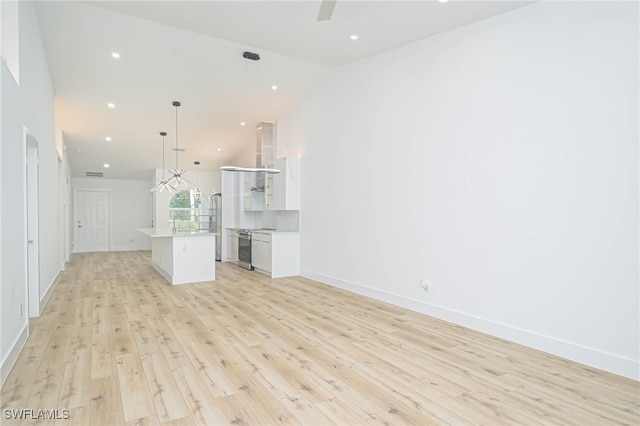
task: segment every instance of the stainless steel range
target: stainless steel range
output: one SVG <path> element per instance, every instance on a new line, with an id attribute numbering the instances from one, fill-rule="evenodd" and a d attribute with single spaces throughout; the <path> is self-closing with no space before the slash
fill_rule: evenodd
<path id="1" fill-rule="evenodd" d="M 263 231 L 268 230 L 274 231 L 276 229 L 272 228 L 246 229 L 241 228 L 236 230 L 236 234 L 238 238 L 238 266 L 248 270 L 253 270 L 254 268 L 252 264 L 251 252 L 252 250 L 252 231 L 256 231 L 261 230 Z"/>

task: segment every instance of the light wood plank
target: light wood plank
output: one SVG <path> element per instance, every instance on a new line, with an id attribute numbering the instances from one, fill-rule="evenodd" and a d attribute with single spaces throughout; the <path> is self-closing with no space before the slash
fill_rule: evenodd
<path id="1" fill-rule="evenodd" d="M 91 408 L 89 404 L 77 407 L 69 409 L 68 418 L 66 416 L 63 412 L 60 412 L 54 424 L 57 426 L 67 425 L 65 426 L 84 426 L 93 424 L 92 421 L 92 417 Z"/>
<path id="2" fill-rule="evenodd" d="M 31 335 L 0 392 L 2 409 L 46 408 L 69 409 L 72 418 L 55 424 L 118 425 L 265 424 L 419 424 L 423 425 L 522 424 L 640 424 L 640 383 L 329 286 L 299 277 L 274 279 L 224 263 L 217 263 L 217 281 L 171 286 L 151 268 L 149 252 L 76 253 L 61 277 L 41 317 L 29 321 Z M 6 421 L 2 424 L 54 424 L 35 420 Z"/>
<path id="3" fill-rule="evenodd" d="M 219 397 L 231 395 L 236 392 L 237 387 L 228 375 L 236 369 L 236 364 L 231 357 L 227 355 L 227 351 L 219 347 L 216 352 L 211 348 L 207 348 L 208 345 L 199 343 L 188 327 L 184 324 L 177 317 L 166 315 L 167 323 L 180 342 L 192 364 L 199 373 L 215 397 Z"/>
<path id="4" fill-rule="evenodd" d="M 161 354 L 156 353 L 147 356 L 143 356 L 142 363 L 148 385 L 150 389 L 156 409 L 156 413 L 160 421 L 163 423 L 189 416 L 189 412 L 178 387 L 172 375 L 170 370 Z"/>
<path id="5" fill-rule="evenodd" d="M 34 409 L 63 408 L 60 403 L 60 397 L 65 368 L 67 352 L 73 328 L 71 325 L 59 324 L 52 333 L 50 341 L 39 367 L 35 380 L 30 390 L 30 394 L 24 407 L 19 408 Z M 30 421 L 25 424 L 34 424 L 38 422 Z M 54 314 L 54 317 L 58 318 L 58 314 Z"/>
<path id="6" fill-rule="evenodd" d="M 116 347 L 114 333 L 109 332 L 107 333 L 94 333 L 92 337 L 92 349 L 91 354 L 92 358 L 91 363 L 91 378 L 96 379 L 110 376 L 116 374 L 116 367 L 114 350 Z"/>
<path id="7" fill-rule="evenodd" d="M 195 424 L 201 425 L 214 424 L 224 424 L 229 422 L 220 408 L 218 404 L 200 375 L 193 366 L 187 364 L 173 371 L 173 374 L 192 415 Z"/>
<path id="8" fill-rule="evenodd" d="M 90 408 L 92 424 L 103 426 L 116 425 L 125 424 L 123 406 L 121 402 L 121 398 L 118 380 L 113 378 L 117 378 L 117 373 L 110 377 L 104 377 L 92 380 L 91 389 L 91 395 Z"/>
<path id="9" fill-rule="evenodd" d="M 148 383 L 141 364 L 141 360 L 133 354 L 126 354 L 116 356 L 117 369 L 120 386 L 122 404 L 124 411 L 124 418 L 126 422 L 147 418 L 153 413 L 153 405 L 151 396 L 149 393 Z"/>

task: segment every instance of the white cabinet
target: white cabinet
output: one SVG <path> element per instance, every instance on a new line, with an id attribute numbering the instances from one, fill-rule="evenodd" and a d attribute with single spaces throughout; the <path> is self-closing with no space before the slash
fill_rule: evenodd
<path id="1" fill-rule="evenodd" d="M 272 259 L 272 239 L 270 234 L 267 234 L 252 232 L 251 261 L 253 267 L 259 270 L 270 274 L 272 269 L 271 263 Z"/>
<path id="2" fill-rule="evenodd" d="M 140 232 L 150 237 L 151 241 L 151 266 L 159 272 L 169 283 L 173 285 L 197 282 L 215 281 L 216 260 L 215 262 L 216 234 L 207 232 L 185 233 L 176 233 L 169 229 L 153 228 L 140 228 Z"/>
<path id="3" fill-rule="evenodd" d="M 266 176 L 265 194 L 266 192 L 265 202 L 267 210 L 300 210 L 300 158 L 287 157 L 276 160 L 270 167 L 278 169 L 282 172 L 278 174 L 270 174 Z"/>
<path id="4" fill-rule="evenodd" d="M 267 274 L 273 278 L 299 275 L 300 255 L 300 235 L 296 232 L 277 232 L 271 233 L 254 231 L 252 234 L 252 264 L 257 271 Z"/>
<path id="5" fill-rule="evenodd" d="M 243 179 L 243 209 L 246 211 L 262 211 L 265 207 L 264 173 L 245 172 L 242 173 Z"/>
<path id="6" fill-rule="evenodd" d="M 226 229 L 225 234 L 227 250 L 227 256 L 222 260 L 227 261 L 238 261 L 238 240 L 237 231 L 230 229 Z"/>

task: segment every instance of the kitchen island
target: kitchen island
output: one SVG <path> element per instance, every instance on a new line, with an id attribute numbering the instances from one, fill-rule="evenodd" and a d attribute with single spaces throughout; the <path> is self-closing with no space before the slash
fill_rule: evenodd
<path id="1" fill-rule="evenodd" d="M 140 228 L 137 230 L 151 238 L 152 258 L 152 266 L 172 285 L 215 280 L 215 251 L 217 234 L 207 231 L 177 231 L 167 228 Z"/>

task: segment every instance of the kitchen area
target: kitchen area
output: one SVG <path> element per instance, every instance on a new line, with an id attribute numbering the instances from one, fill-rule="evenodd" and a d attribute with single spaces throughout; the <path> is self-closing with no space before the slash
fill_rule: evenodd
<path id="1" fill-rule="evenodd" d="M 256 168 L 240 170 L 222 170 L 222 208 L 220 232 L 221 248 L 221 260 L 225 262 L 236 262 L 239 267 L 265 274 L 273 278 L 299 275 L 300 264 L 300 236 L 299 229 L 300 191 L 300 159 L 293 157 L 272 159 L 275 150 L 274 123 L 259 123 L 256 134 Z"/>
<path id="2" fill-rule="evenodd" d="M 216 179 L 215 172 L 195 172 L 192 178 L 196 188 L 179 191 L 152 191 L 152 227 L 137 230 L 150 238 L 152 251 L 152 265 L 171 285 L 215 280 L 215 270 L 217 261 L 237 263 L 238 267 L 275 278 L 300 275 L 300 235 L 299 231 L 300 189 L 300 158 L 294 157 L 272 158 L 275 151 L 274 123 L 263 122 L 257 126 L 255 167 L 222 166 Z M 163 170 L 156 170 L 151 184 L 161 182 L 164 175 Z M 219 192 L 212 185 L 213 181 L 219 181 Z"/>

